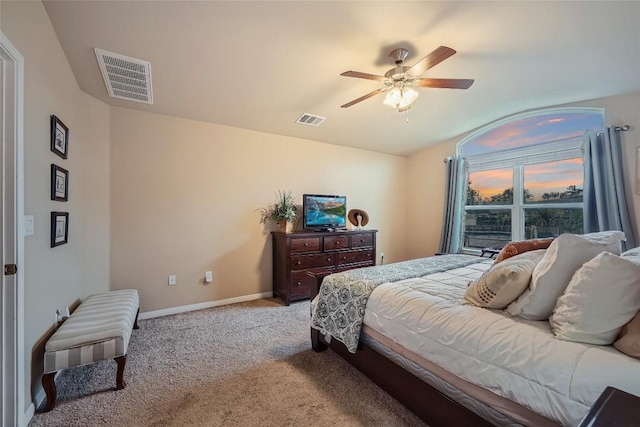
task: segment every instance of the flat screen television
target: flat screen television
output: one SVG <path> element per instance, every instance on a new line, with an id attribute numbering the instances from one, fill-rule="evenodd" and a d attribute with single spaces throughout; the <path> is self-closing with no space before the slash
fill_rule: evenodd
<path id="1" fill-rule="evenodd" d="M 347 212 L 346 207 L 346 196 L 328 195 L 303 194 L 303 228 L 309 230 L 325 231 L 335 229 L 342 229 L 346 227 Z"/>

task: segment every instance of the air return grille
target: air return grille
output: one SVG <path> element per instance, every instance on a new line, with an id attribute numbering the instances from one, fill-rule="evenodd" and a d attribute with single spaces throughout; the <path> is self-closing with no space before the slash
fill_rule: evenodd
<path id="1" fill-rule="evenodd" d="M 327 118 L 319 116 L 307 113 L 303 113 L 297 120 L 296 123 L 312 126 L 318 126 Z"/>
<path id="2" fill-rule="evenodd" d="M 153 104 L 153 99 L 151 77 L 151 67 L 149 62 L 106 51 L 101 49 L 95 48 L 97 58 L 108 93 L 112 97 L 119 98 L 144 103 Z"/>

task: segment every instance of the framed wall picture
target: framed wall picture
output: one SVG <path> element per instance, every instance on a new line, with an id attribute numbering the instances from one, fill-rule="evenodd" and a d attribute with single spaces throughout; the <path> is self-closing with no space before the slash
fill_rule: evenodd
<path id="1" fill-rule="evenodd" d="M 68 192 L 69 172 L 65 169 L 58 166 L 54 164 L 51 164 L 51 200 L 60 201 L 64 202 L 68 201 Z"/>
<path id="2" fill-rule="evenodd" d="M 68 155 L 69 133 L 69 129 L 65 126 L 63 122 L 54 115 L 51 115 L 51 145 L 50 150 L 62 158 L 66 160 Z"/>
<path id="3" fill-rule="evenodd" d="M 69 212 L 51 212 L 51 248 L 65 244 L 68 242 Z"/>

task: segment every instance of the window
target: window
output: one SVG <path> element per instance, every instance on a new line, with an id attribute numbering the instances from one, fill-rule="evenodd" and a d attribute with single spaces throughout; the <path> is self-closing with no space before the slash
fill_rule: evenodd
<path id="1" fill-rule="evenodd" d="M 502 248 L 508 241 L 556 236 L 564 232 L 581 233 L 583 229 L 583 162 L 582 139 L 585 131 L 602 129 L 604 125 L 604 111 L 599 109 L 555 109 L 520 115 L 503 120 L 482 129 L 459 143 L 458 154 L 466 158 L 468 162 L 466 203 L 464 209 L 463 245 L 464 249 Z"/>

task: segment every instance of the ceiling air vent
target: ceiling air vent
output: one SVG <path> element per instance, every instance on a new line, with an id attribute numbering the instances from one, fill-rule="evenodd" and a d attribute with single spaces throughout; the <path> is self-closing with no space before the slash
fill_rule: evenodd
<path id="1" fill-rule="evenodd" d="M 312 126 L 318 126 L 327 118 L 319 116 L 307 113 L 303 113 L 296 121 L 296 123 Z"/>
<path id="2" fill-rule="evenodd" d="M 112 97 L 143 103 L 153 104 L 152 86 L 151 79 L 151 66 L 149 62 L 106 51 L 101 49 L 94 48 L 97 58 L 108 93 Z"/>

